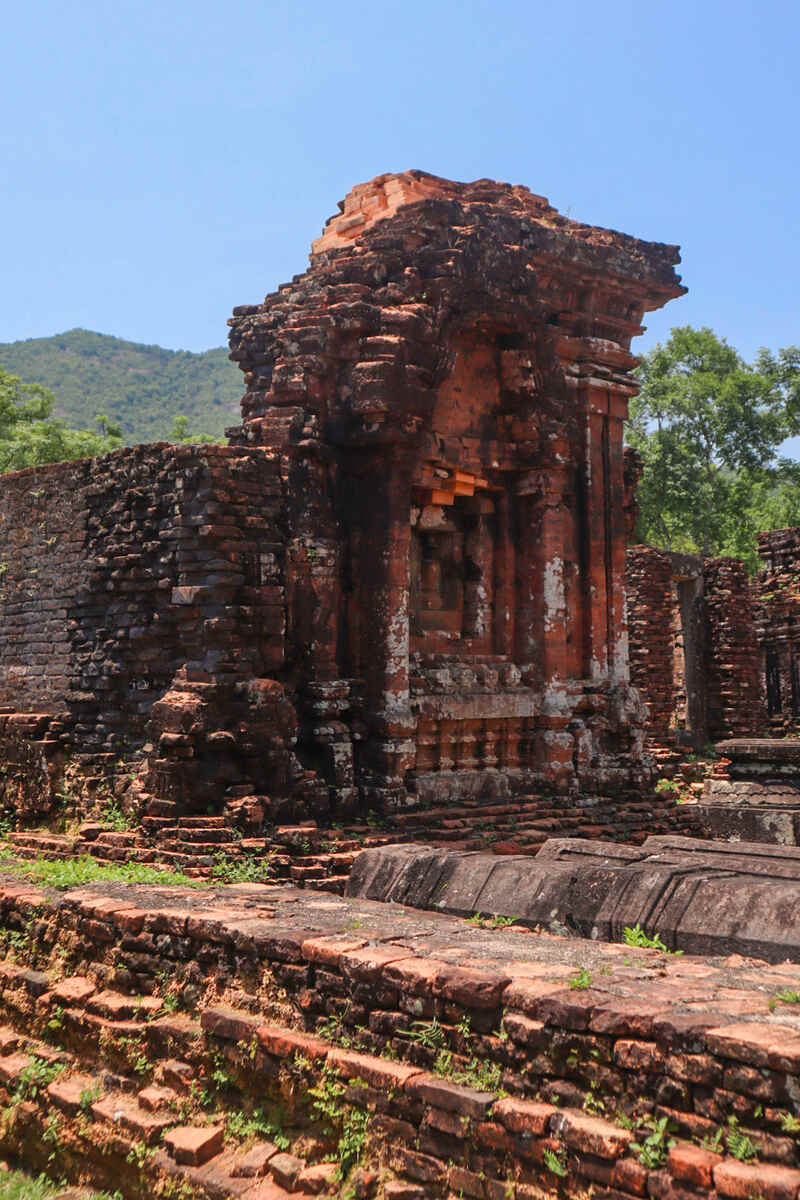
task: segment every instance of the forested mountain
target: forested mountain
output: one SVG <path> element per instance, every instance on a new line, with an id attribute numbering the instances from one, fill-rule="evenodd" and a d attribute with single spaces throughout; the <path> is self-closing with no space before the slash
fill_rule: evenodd
<path id="1" fill-rule="evenodd" d="M 165 439 L 173 428 L 176 416 L 186 416 L 189 428 L 220 438 L 225 428 L 239 421 L 239 399 L 244 390 L 244 380 L 237 366 L 229 361 L 224 347 L 200 353 L 167 350 L 158 346 L 137 344 L 115 337 L 75 328 L 61 335 L 0 344 L 0 365 L 26 382 L 44 383 L 55 395 L 55 414 L 77 429 L 93 428 L 96 414 L 103 414 L 120 427 L 124 441 L 130 443 Z"/>

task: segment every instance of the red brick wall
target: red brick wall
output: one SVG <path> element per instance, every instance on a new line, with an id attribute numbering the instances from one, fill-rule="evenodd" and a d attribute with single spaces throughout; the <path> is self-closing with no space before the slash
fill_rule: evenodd
<path id="1" fill-rule="evenodd" d="M 711 739 L 751 735 L 762 730 L 765 723 L 759 680 L 758 647 L 751 584 L 744 563 L 726 557 L 705 560 L 703 567 L 705 608 L 707 624 L 707 678 L 708 732 Z"/>
<path id="2" fill-rule="evenodd" d="M 652 742 L 663 743 L 669 741 L 674 702 L 673 675 L 672 598 L 672 571 L 669 556 L 651 547 L 639 545 L 628 547 L 626 565 L 627 608 L 631 681 L 647 704 L 649 714 L 648 737 Z"/>
<path id="3" fill-rule="evenodd" d="M 210 681 L 281 666 L 284 648 L 283 546 L 277 530 L 282 491 L 269 452 L 225 447 L 154 444 L 125 449 L 106 456 L 18 472 L 0 480 L 0 705 L 7 710 L 59 713 L 83 749 L 111 753 L 142 741 L 152 703 L 166 690 L 177 668 L 187 663 L 193 679 Z"/>
<path id="4" fill-rule="evenodd" d="M 628 547 L 626 575 L 631 679 L 650 709 L 648 736 L 651 743 L 666 745 L 673 737 L 678 694 L 688 691 L 691 720 L 687 725 L 697 745 L 720 738 L 753 734 L 764 727 L 765 717 L 759 682 L 758 649 L 751 585 L 743 562 L 726 558 L 701 560 L 695 556 L 677 555 L 644 546 Z M 676 584 L 690 578 L 697 598 L 683 599 Z M 683 657 L 687 674 L 682 675 L 677 663 Z M 680 654 L 676 654 L 676 639 L 681 640 Z"/>
<path id="5" fill-rule="evenodd" d="M 800 528 L 788 528 L 761 533 L 758 538 L 762 569 L 758 577 L 756 612 L 760 658 L 760 667 L 770 726 L 777 732 L 795 730 L 800 722 Z"/>

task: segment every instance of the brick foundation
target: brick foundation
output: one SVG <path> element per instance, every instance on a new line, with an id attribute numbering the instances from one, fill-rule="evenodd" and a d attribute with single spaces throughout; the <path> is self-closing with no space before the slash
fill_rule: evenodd
<path id="1" fill-rule="evenodd" d="M 315 1134 L 308 1090 L 326 1078 L 338 1087 L 338 1122 L 354 1109 L 365 1114 L 367 1157 L 349 1181 L 364 1199 L 464 1195 L 501 1198 L 570 1195 L 593 1184 L 602 1196 L 796 1197 L 800 1183 L 797 1143 L 787 1130 L 796 1114 L 800 1035 L 791 1003 L 774 999 L 795 983 L 796 965 L 669 957 L 654 951 L 472 926 L 461 920 L 327 898 L 318 905 L 291 889 L 247 887 L 195 892 L 172 888 L 94 887 L 57 896 L 6 882 L 1 899 L 4 928 L 14 933 L 16 960 L 0 964 L 0 1082 L 11 1094 L 30 1055 L 60 1057 L 67 1070 L 3 1128 L 2 1147 L 35 1167 L 53 1143 L 40 1137 L 58 1110 L 57 1170 L 103 1183 L 114 1176 L 127 1197 L 171 1175 L 223 1200 L 256 1185 L 235 1174 L 246 1153 L 281 1191 L 311 1190 L 296 1182 L 335 1150 L 336 1136 Z M 250 1112 L 253 1102 L 280 1105 L 281 1125 L 293 1139 L 288 1150 L 221 1147 L 214 1134 L 230 1109 Z M 671 1119 L 675 1140 L 660 1163 L 644 1165 L 632 1144 L 646 1117 Z M 746 1163 L 726 1152 L 731 1116 L 752 1148 Z M 216 1096 L 205 1122 L 191 1102 L 191 1082 Z M 546 1149 L 564 1167 L 563 1178 L 547 1169 Z M 155 1147 L 152 1155 L 132 1151 L 136 1141 Z M 162 1008 L 165 982 L 174 1009 Z"/>

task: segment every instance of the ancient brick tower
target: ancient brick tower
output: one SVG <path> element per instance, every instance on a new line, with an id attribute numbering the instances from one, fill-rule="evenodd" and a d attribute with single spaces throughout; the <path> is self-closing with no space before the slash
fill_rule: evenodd
<path id="1" fill-rule="evenodd" d="M 674 271 L 678 250 L 570 221 L 525 188 L 484 181 L 461 185 L 412 170 L 355 187 L 312 248 L 310 268 L 259 305 L 238 307 L 231 323 L 231 353 L 246 375 L 242 425 L 231 440 L 276 454 L 285 488 L 286 655 L 280 674 L 299 713 L 301 755 L 331 786 L 341 805 L 359 796 L 370 803 L 495 795 L 540 786 L 561 790 L 618 791 L 644 779 L 641 705 L 629 683 L 624 605 L 625 535 L 622 427 L 634 385 L 630 341 L 641 329 L 642 315 L 684 292 Z"/>
<path id="2" fill-rule="evenodd" d="M 314 245 L 309 270 L 256 306 L 239 308 L 231 323 L 231 351 L 246 375 L 242 422 L 229 447 L 153 445 L 7 475 L 0 482 L 0 754 L 6 764 L 0 803 L 33 815 L 56 804 L 62 774 L 130 783 L 126 804 L 166 827 L 179 814 L 218 812 L 272 822 L 438 799 L 483 799 L 540 789 L 616 795 L 647 780 L 641 703 L 629 684 L 624 605 L 625 527 L 633 515 L 632 475 L 623 466 L 622 425 L 634 383 L 629 345 L 645 313 L 683 292 L 673 268 L 678 251 L 569 221 L 524 188 L 481 181 L 466 186 L 411 171 L 356 187 Z"/>

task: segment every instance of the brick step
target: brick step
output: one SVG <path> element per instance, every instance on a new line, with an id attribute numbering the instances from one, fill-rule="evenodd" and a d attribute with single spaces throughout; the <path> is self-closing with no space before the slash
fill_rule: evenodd
<path id="1" fill-rule="evenodd" d="M 154 834 L 165 827 L 176 826 L 176 821 L 169 817 L 142 816 L 140 823 L 143 831 L 148 834 Z"/>
<path id="2" fill-rule="evenodd" d="M 359 852 L 364 848 L 364 844 L 353 839 L 343 838 L 335 838 L 331 837 L 323 840 L 323 844 L 327 845 L 332 853 Z"/>
<path id="3" fill-rule="evenodd" d="M 227 826 L 194 826 L 186 827 L 179 823 L 168 826 L 158 831 L 157 837 L 159 841 L 164 840 L 178 839 L 188 842 L 226 842 L 234 840 L 231 835 L 231 829 Z"/>
<path id="4" fill-rule="evenodd" d="M 209 869 L 216 865 L 218 858 L 218 850 L 212 855 L 204 855 L 160 848 L 157 855 L 157 862 L 183 870 L 187 874 L 192 875 L 200 868 Z"/>
<path id="5" fill-rule="evenodd" d="M 64 1122 L 76 1121 L 75 1134 L 86 1141 L 87 1149 L 99 1143 L 105 1144 L 106 1170 L 113 1173 L 115 1158 L 121 1167 L 138 1165 L 137 1194 L 152 1194 L 150 1182 L 155 1183 L 158 1175 L 167 1175 L 176 1181 L 178 1194 L 191 1194 L 211 1200 L 283 1200 L 293 1194 L 330 1194 L 336 1164 L 324 1168 L 308 1166 L 304 1159 L 282 1151 L 269 1141 L 225 1149 L 225 1120 L 207 1124 L 182 1124 L 173 1106 L 180 1096 L 171 1089 L 151 1085 L 138 1089 L 135 1079 L 123 1079 L 124 1090 L 107 1086 L 105 1075 L 80 1072 L 71 1064 L 27 1104 L 28 1127 L 37 1128 L 41 1137 L 25 1139 L 28 1147 L 42 1142 L 44 1131 L 62 1127 Z M 9 1061 L 0 1083 L 10 1095 L 34 1060 L 33 1054 L 18 1054 Z M 48 1157 L 48 1168 L 59 1164 L 60 1142 L 58 1138 Z M 68 1156 L 63 1165 L 69 1170 L 73 1160 Z M 291 1192 L 282 1186 L 288 1182 Z"/>
<path id="6" fill-rule="evenodd" d="M 289 877 L 294 881 L 305 881 L 315 879 L 321 879 L 325 877 L 326 873 L 325 869 L 321 866 L 296 866 L 292 865 L 289 870 Z"/>
<path id="7" fill-rule="evenodd" d="M 546 836 L 553 836 L 557 834 L 559 823 L 545 820 L 525 820 L 516 822 L 499 822 L 487 824 L 482 822 L 472 824 L 466 823 L 459 824 L 459 828 L 474 833 L 494 833 L 501 832 L 505 834 L 521 833 L 540 833 Z M 570 828 L 578 828 L 570 824 Z"/>
<path id="8" fill-rule="evenodd" d="M 144 807 L 144 814 L 148 817 L 169 817 L 177 813 L 179 806 L 173 801 L 152 796 L 148 798 Z"/>
<path id="9" fill-rule="evenodd" d="M 44 834 L 21 832 L 11 832 L 8 839 L 16 849 L 29 849 L 45 854 L 62 852 L 68 854 L 73 852 L 79 839 L 66 835 L 61 835 L 48 833 Z"/>
<path id="10" fill-rule="evenodd" d="M 99 1122 L 121 1129 L 130 1134 L 138 1141 L 144 1142 L 146 1146 L 152 1146 L 160 1140 L 165 1131 L 175 1124 L 175 1116 L 155 1114 L 140 1106 L 137 1100 L 126 1094 L 111 1092 L 91 1104 L 91 1113 Z"/>
<path id="11" fill-rule="evenodd" d="M 99 833 L 93 844 L 100 844 L 118 846 L 137 846 L 143 844 L 141 834 L 137 831 L 122 831 L 104 830 Z"/>
<path id="12" fill-rule="evenodd" d="M 179 817 L 177 820 L 178 827 L 182 829 L 220 829 L 229 828 L 229 824 L 224 816 L 209 816 L 199 817 Z"/>
<path id="13" fill-rule="evenodd" d="M 545 807 L 554 808 L 553 799 L 535 796 L 510 798 L 502 801 L 488 802 L 480 800 L 455 802 L 451 804 L 442 804 L 427 808 L 411 808 L 393 815 L 393 821 L 399 824 L 414 823 L 419 820 L 437 819 L 441 816 L 471 816 L 476 813 L 489 814 L 495 816 Z"/>
<path id="14" fill-rule="evenodd" d="M 144 1037 L 150 1042 L 156 1022 L 150 1020 L 141 1026 L 141 1038 L 130 1038 L 130 1021 L 106 1021 L 99 1030 L 97 1024 L 108 1011 L 132 1013 L 140 997 L 96 990 L 88 977 L 75 976 L 62 980 L 54 989 L 63 1000 L 70 995 L 78 1007 L 58 1010 L 59 1034 L 68 1034 L 71 1021 L 84 1020 L 98 1055 L 95 1070 L 72 1054 L 17 1032 L 13 1026 L 0 1026 L 0 1102 L 15 1102 L 15 1093 L 37 1061 L 57 1067 L 57 1075 L 28 1089 L 22 1108 L 23 1140 L 16 1148 L 23 1166 L 35 1171 L 43 1168 L 40 1152 L 43 1146 L 48 1173 L 67 1179 L 76 1170 L 97 1185 L 114 1179 L 128 1195 L 135 1176 L 135 1195 L 155 1195 L 154 1185 L 165 1176 L 175 1181 L 177 1194 L 191 1194 L 201 1200 L 277 1200 L 300 1195 L 333 1195 L 335 1183 L 336 1162 L 307 1163 L 305 1155 L 307 1117 L 290 1109 L 287 1116 L 301 1155 L 268 1141 L 225 1143 L 228 1117 L 239 1111 L 239 1103 L 223 1104 L 206 1117 L 193 1098 L 196 1069 L 187 1061 L 163 1058 L 157 1066 L 155 1054 L 145 1070 L 152 1080 L 130 1073 L 118 1074 L 104 1053 L 126 1039 L 142 1046 Z M 264 1020 L 243 1010 L 219 1007 L 205 1011 L 203 1025 L 219 1044 L 251 1039 Z M 202 1042 L 195 1041 L 205 1055 L 205 1071 L 220 1061 L 216 1052 L 208 1053 Z M 91 1152 L 97 1144 L 105 1147 L 99 1159 Z M 1 1151 L 6 1153 L 4 1127 L 0 1132 Z M 23 1025 L 27 1017 L 21 1010 L 17 1021 Z M 159 1000 L 152 1000 L 148 1007 L 154 1012 Z M 99 1179 L 91 1176 L 99 1162 Z M 193 1023 L 196 1040 L 201 1025 Z"/>
<path id="15" fill-rule="evenodd" d="M 317 855 L 295 857 L 292 861 L 294 865 L 301 867 L 320 865 L 327 867 L 336 865 L 342 867 L 350 867 L 360 851 L 360 849 L 348 852 L 322 852 Z"/>
<path id="16" fill-rule="evenodd" d="M 256 838 L 242 838 L 238 843 L 244 853 L 261 853 L 266 852 L 268 848 L 267 839 L 261 837 Z"/>
<path id="17" fill-rule="evenodd" d="M 305 886 L 312 890 L 330 892 L 339 895 L 344 895 L 347 882 L 349 878 L 348 874 L 342 875 L 332 875 L 317 879 L 305 880 Z"/>
<path id="18" fill-rule="evenodd" d="M 209 842 L 202 842 L 188 841 L 180 838 L 178 839 L 166 839 L 160 840 L 155 848 L 163 852 L 184 854 L 190 857 L 195 856 L 209 856 L 213 857 L 221 855 L 228 857 L 236 857 L 242 854 L 240 842 L 232 839 L 226 842 L 217 841 Z"/>
<path id="19" fill-rule="evenodd" d="M 123 847 L 92 842 L 86 845 L 86 852 L 93 857 L 103 861 L 121 863 L 135 862 L 145 864 L 152 863 L 158 861 L 158 855 L 156 850 L 143 847 Z"/>

